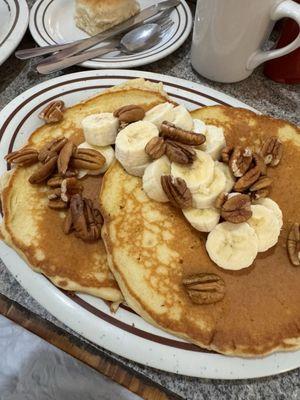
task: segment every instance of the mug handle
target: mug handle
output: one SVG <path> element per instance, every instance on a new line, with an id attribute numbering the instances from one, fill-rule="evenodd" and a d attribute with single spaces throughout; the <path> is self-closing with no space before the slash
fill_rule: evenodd
<path id="1" fill-rule="evenodd" d="M 258 50 L 250 56 L 246 67 L 248 70 L 252 70 L 262 63 L 269 60 L 280 57 L 289 53 L 296 49 L 300 46 L 300 31 L 298 36 L 289 44 L 282 48 L 274 50 L 266 51 Z M 285 0 L 278 5 L 272 10 L 271 15 L 271 19 L 275 21 L 285 17 L 291 18 L 295 20 L 298 24 L 300 29 L 300 5 L 295 2 L 291 0 Z"/>

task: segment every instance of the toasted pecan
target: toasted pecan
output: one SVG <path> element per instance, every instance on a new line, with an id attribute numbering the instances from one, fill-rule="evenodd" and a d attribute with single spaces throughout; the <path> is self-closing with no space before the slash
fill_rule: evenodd
<path id="1" fill-rule="evenodd" d="M 118 109 L 114 112 L 114 116 L 118 118 L 120 122 L 128 124 L 134 122 L 139 121 L 143 119 L 145 115 L 145 111 L 144 110 L 141 106 L 135 105 L 128 105 L 122 107 Z"/>
<path id="2" fill-rule="evenodd" d="M 164 191 L 169 200 L 175 207 L 184 208 L 192 207 L 192 196 L 190 191 L 187 187 L 186 183 L 183 179 L 179 178 L 175 178 L 169 175 L 163 175 L 161 178 L 161 184 Z"/>
<path id="3" fill-rule="evenodd" d="M 63 119 L 63 113 L 65 109 L 64 102 L 61 100 L 56 100 L 54 101 L 49 103 L 39 114 L 39 118 L 45 121 L 46 123 L 50 123 L 59 122 Z"/>
<path id="4" fill-rule="evenodd" d="M 166 144 L 163 138 L 161 137 L 153 137 L 147 144 L 145 148 L 145 152 L 153 159 L 157 159 L 161 157 L 165 154 L 166 148 Z"/>
<path id="5" fill-rule="evenodd" d="M 221 217 L 227 221 L 235 224 L 245 222 L 250 219 L 252 215 L 251 206 L 251 200 L 249 196 L 244 194 L 238 194 L 228 198 L 223 204 L 221 208 Z"/>
<path id="6" fill-rule="evenodd" d="M 212 304 L 216 303 L 220 301 L 224 298 L 225 294 L 225 282 L 219 275 L 210 273 L 198 273 L 184 278 L 182 282 L 188 295 L 193 303 L 203 305 L 208 304 Z"/>
<path id="7" fill-rule="evenodd" d="M 198 146 L 202 144 L 206 141 L 206 139 L 205 135 L 196 133 L 191 131 L 187 131 L 177 127 L 173 124 L 169 122 L 165 121 L 161 124 L 160 131 L 160 135 L 166 139 L 168 139 L 182 143 L 186 145 L 194 146 Z"/>
<path id="8" fill-rule="evenodd" d="M 5 160 L 8 162 L 6 163 L 18 165 L 23 167 L 32 165 L 38 162 L 38 151 L 34 149 L 27 147 L 24 148 L 10 153 L 5 156 Z"/>
<path id="9" fill-rule="evenodd" d="M 264 141 L 260 150 L 260 154 L 263 158 L 265 162 L 266 165 L 270 165 L 272 167 L 277 166 L 279 163 L 282 157 L 283 151 L 283 146 L 281 141 L 276 137 L 269 137 Z"/>

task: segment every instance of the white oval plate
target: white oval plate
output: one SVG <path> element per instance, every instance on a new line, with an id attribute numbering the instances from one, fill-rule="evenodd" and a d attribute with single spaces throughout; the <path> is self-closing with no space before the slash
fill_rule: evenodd
<path id="1" fill-rule="evenodd" d="M 29 12 L 26 0 L 0 0 L 0 65 L 9 57 L 18 45 L 22 39 L 28 26 Z"/>
<path id="2" fill-rule="evenodd" d="M 0 241 L 0 254 L 7 267 L 25 289 L 43 306 L 58 319 L 90 341 L 122 356 L 145 365 L 180 374 L 206 378 L 227 379 L 240 379 L 266 376 L 280 373 L 300 366 L 300 351 L 295 352 L 277 353 L 263 358 L 249 359 L 230 357 L 204 351 L 197 347 L 164 332 L 152 326 L 125 307 L 120 308 L 116 314 L 111 314 L 107 305 L 100 299 L 87 295 L 70 296 L 50 283 L 46 278 L 32 271 L 16 253 Z M 35 86 L 16 98 L 0 112 L 0 175 L 6 170 L 7 166 L 3 158 L 5 154 L 23 145 L 28 137 L 41 123 L 37 116 L 40 110 L 50 101 L 56 98 L 61 98 L 70 106 L 97 93 L 106 88 L 123 82 L 134 77 L 144 77 L 151 80 L 163 82 L 166 90 L 174 100 L 183 104 L 191 110 L 205 105 L 224 104 L 252 109 L 243 103 L 233 98 L 201 85 L 172 77 L 140 71 L 116 70 L 104 70 L 100 71 L 88 71 L 63 76 Z"/>
<path id="3" fill-rule="evenodd" d="M 47 45 L 56 44 L 63 44 L 89 37 L 87 34 L 76 27 L 73 17 L 75 10 L 75 0 L 37 0 L 31 10 L 29 26 L 32 35 L 37 44 L 42 47 Z M 124 55 L 117 51 L 107 54 L 95 59 L 84 62 L 80 65 L 87 68 L 131 68 L 151 63 L 165 57 L 173 52 L 182 45 L 187 38 L 192 28 L 192 18 L 190 10 L 185 1 L 181 0 L 181 4 L 171 13 L 170 18 L 173 20 L 174 24 L 157 45 L 146 51 L 132 55 Z M 140 0 L 141 9 L 151 6 L 154 2 L 151 0 Z"/>

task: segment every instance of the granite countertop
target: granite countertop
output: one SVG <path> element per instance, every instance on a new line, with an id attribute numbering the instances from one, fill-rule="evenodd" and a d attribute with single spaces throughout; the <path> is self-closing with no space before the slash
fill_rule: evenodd
<path id="1" fill-rule="evenodd" d="M 183 46 L 173 54 L 163 60 L 141 68 L 143 70 L 165 74 L 187 79 L 193 82 L 201 83 L 235 97 L 262 112 L 280 118 L 299 123 L 300 117 L 299 85 L 283 85 L 272 82 L 263 75 L 260 67 L 247 80 L 234 84 L 224 84 L 208 81 L 197 74 L 190 65 L 190 52 L 191 38 L 190 36 Z M 300 369 L 272 377 L 253 380 L 233 381 L 210 380 L 191 378 L 163 372 L 131 362 L 107 351 L 99 348 L 101 352 L 156 382 L 185 399 L 253 399 L 279 399 L 300 400 Z M 65 73 L 81 71 L 80 67 L 72 67 L 65 71 L 46 76 L 40 76 L 33 70 L 37 60 L 21 61 L 12 56 L 0 67 L 0 110 L 10 101 L 18 95 L 34 85 Z M 67 331 L 74 336 L 78 336 L 52 316 L 33 299 L 27 293 L 12 276 L 0 260 L 0 293 L 15 301 Z M 27 33 L 20 44 L 19 49 L 33 46 L 34 42 L 29 33 Z M 29 1 L 30 6 L 33 1 Z"/>

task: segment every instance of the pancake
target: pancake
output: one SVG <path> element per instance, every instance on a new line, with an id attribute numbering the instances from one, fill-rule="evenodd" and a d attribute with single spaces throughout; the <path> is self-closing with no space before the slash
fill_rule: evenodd
<path id="1" fill-rule="evenodd" d="M 65 213 L 50 209 L 47 205 L 46 185 L 29 185 L 28 178 L 38 166 L 34 165 L 26 168 L 15 168 L 9 175 L 5 174 L 2 179 L 2 195 L 1 199 L 4 217 L 1 229 L 3 238 L 7 244 L 15 249 L 35 271 L 42 273 L 46 276 L 56 285 L 67 290 L 88 293 L 115 302 L 122 300 L 122 295 L 114 278 L 109 269 L 104 245 L 101 240 L 93 243 L 84 242 L 73 235 L 65 235 L 62 230 L 62 223 Z M 82 119 L 91 114 L 102 112 L 109 112 L 130 103 L 140 103 L 146 110 L 168 99 L 167 95 L 162 91 L 162 84 L 153 84 L 142 79 L 136 79 L 108 90 L 84 102 L 67 109 L 61 122 L 44 125 L 33 132 L 28 141 L 28 145 L 38 150 L 46 143 L 53 139 L 62 135 L 71 139 L 74 143 L 78 144 L 84 141 L 83 133 L 80 124 Z M 84 195 L 88 193 L 88 197 L 98 200 L 101 183 L 101 177 L 87 177 L 82 180 L 84 188 Z"/>
<path id="2" fill-rule="evenodd" d="M 88 293 L 114 302 L 123 299 L 113 276 L 108 268 L 106 254 L 103 242 L 99 241 L 91 243 L 86 243 L 72 235 L 65 235 L 62 229 L 62 223 L 65 213 L 50 209 L 47 205 L 46 186 L 36 186 L 28 184 L 28 178 L 32 174 L 34 167 L 28 168 L 17 168 L 11 176 L 7 185 L 2 194 L 2 206 L 5 218 L 2 228 L 2 232 L 5 242 L 16 250 L 34 270 L 44 274 L 56 285 L 66 290 Z M 89 177 L 85 183 L 85 188 L 95 184 L 96 177 Z M 97 182 L 98 192 L 101 188 Z"/>
<path id="3" fill-rule="evenodd" d="M 198 345 L 224 354 L 250 357 L 264 355 L 276 351 L 300 349 L 300 269 L 292 265 L 288 258 L 286 246 L 287 232 L 293 222 L 300 221 L 300 137 L 298 128 L 287 122 L 256 114 L 247 110 L 221 106 L 212 106 L 191 112 L 193 117 L 203 119 L 206 123 L 224 127 L 227 144 L 260 145 L 265 136 L 276 135 L 284 142 L 282 160 L 277 167 L 268 169 L 268 174 L 274 179 L 270 195 L 279 205 L 283 212 L 283 226 L 278 243 L 268 251 L 259 254 L 251 267 L 238 271 L 229 271 L 220 268 L 210 260 L 205 249 L 206 234 L 194 230 L 187 222 L 180 211 L 167 203 L 158 203 L 148 198 L 143 191 L 141 179 L 128 175 L 119 163 L 114 163 L 106 174 L 101 189 L 100 202 L 105 222 L 103 232 L 110 267 L 129 306 L 147 321 L 167 331 Z M 192 303 L 182 285 L 182 278 L 188 275 L 203 272 L 218 274 L 225 281 L 226 291 L 224 299 L 215 304 L 197 305 Z"/>

